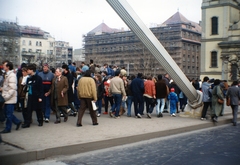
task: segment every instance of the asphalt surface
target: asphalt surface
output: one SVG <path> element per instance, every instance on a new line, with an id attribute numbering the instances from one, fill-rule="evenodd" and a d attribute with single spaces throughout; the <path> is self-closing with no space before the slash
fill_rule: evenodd
<path id="1" fill-rule="evenodd" d="M 227 125 L 196 131 L 158 138 L 120 146 L 75 155 L 69 156 L 63 156 L 51 158 L 43 161 L 36 161 L 25 164 L 24 165 L 77 165 L 124 165 L 128 164 L 149 165 L 177 165 L 181 164 L 198 165 L 240 165 L 240 125 L 235 127 L 228 123 Z"/>

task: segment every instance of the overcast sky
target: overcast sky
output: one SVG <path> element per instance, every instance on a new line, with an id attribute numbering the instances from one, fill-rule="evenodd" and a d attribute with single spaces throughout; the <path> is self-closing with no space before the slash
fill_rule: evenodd
<path id="1" fill-rule="evenodd" d="M 56 40 L 67 41 L 75 49 L 82 47 L 82 35 L 87 33 L 103 22 L 112 28 L 121 29 L 123 26 L 126 31 L 128 29 L 124 22 L 120 18 L 111 7 L 106 0 L 0 0 L 0 20 L 15 21 L 17 16 L 19 25 L 24 25 L 40 27 L 41 29 L 50 33 Z M 146 25 L 149 27 L 154 24 L 160 24 L 162 23 L 178 11 L 191 21 L 198 22 L 201 20 L 201 6 L 202 0 L 126 0 Z"/>

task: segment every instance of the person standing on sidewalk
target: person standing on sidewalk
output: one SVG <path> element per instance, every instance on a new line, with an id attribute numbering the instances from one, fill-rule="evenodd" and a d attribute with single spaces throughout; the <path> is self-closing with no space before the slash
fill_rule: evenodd
<path id="1" fill-rule="evenodd" d="M 2 95 L 5 101 L 4 110 L 6 119 L 6 126 L 4 130 L 0 132 L 1 133 L 10 133 L 11 131 L 12 124 L 13 122 L 16 126 L 16 130 L 18 130 L 22 122 L 13 114 L 14 110 L 14 107 L 17 101 L 17 79 L 15 74 L 13 70 L 13 66 L 12 62 L 6 61 L 4 61 L 3 64 L 3 69 L 5 70 L 6 74 L 2 89 L 1 87 L 0 90 L 1 92 L 2 90 Z"/>
<path id="2" fill-rule="evenodd" d="M 67 108 L 68 112 L 67 110 L 68 114 L 71 110 L 72 112 L 72 114 L 75 118 L 77 114 L 77 111 L 73 105 L 74 99 L 73 89 L 72 87 L 74 79 L 73 75 L 71 74 L 67 65 L 65 64 L 63 65 L 62 66 L 63 71 L 62 75 L 66 77 L 68 81 L 68 92 L 67 90 L 68 96 L 67 94 L 68 98 L 68 110 Z"/>
<path id="3" fill-rule="evenodd" d="M 239 104 L 240 96 L 240 88 L 238 86 L 238 81 L 233 81 L 232 86 L 229 88 L 228 89 L 226 96 L 227 101 L 229 98 L 230 100 L 230 104 L 232 109 L 233 121 L 232 119 L 233 126 L 237 126 L 237 117 Z"/>
<path id="4" fill-rule="evenodd" d="M 83 126 L 82 125 L 82 120 L 85 110 L 88 108 L 90 112 L 91 120 L 92 118 L 92 123 L 94 126 L 99 124 L 98 123 L 96 113 L 93 109 L 92 105 L 92 101 L 95 102 L 97 101 L 97 93 L 96 84 L 94 80 L 91 76 L 91 71 L 87 69 L 83 77 L 79 80 L 77 88 L 78 94 L 81 104 L 78 114 L 78 118 L 76 126 L 79 127 Z"/>
<path id="5" fill-rule="evenodd" d="M 52 81 L 54 77 L 54 75 L 49 69 L 49 68 L 48 64 L 44 64 L 43 67 L 43 71 L 38 74 L 42 79 L 43 89 L 44 96 L 43 97 L 43 101 L 42 103 L 43 109 L 44 120 L 47 124 L 49 122 L 51 111 L 51 106 L 50 101 L 51 103 L 51 97 L 49 93 L 50 88 L 51 90 Z"/>
<path id="6" fill-rule="evenodd" d="M 32 113 L 35 109 L 36 113 L 38 122 L 39 123 L 38 126 L 43 126 L 43 118 L 42 107 L 43 89 L 42 78 L 36 74 L 36 65 L 34 64 L 29 64 L 27 67 L 27 72 L 29 76 L 26 83 L 27 89 L 26 97 L 27 99 L 27 108 L 25 112 L 23 112 L 24 118 L 24 123 L 22 126 L 22 128 L 29 128 L 32 121 Z"/>
<path id="7" fill-rule="evenodd" d="M 209 91 L 210 93 L 212 89 L 211 88 L 211 84 L 207 81 L 209 81 L 209 79 L 207 76 L 203 78 L 202 89 L 203 96 L 202 100 L 204 105 L 203 108 L 201 118 L 201 120 L 206 120 L 206 117 L 207 111 L 210 105 L 210 108 L 212 108 L 212 102 L 211 98 L 209 94 Z"/>
<path id="8" fill-rule="evenodd" d="M 144 107 L 144 100 L 143 96 L 144 92 L 144 82 L 142 78 L 142 73 L 138 73 L 137 78 L 133 79 L 131 85 L 131 90 L 133 93 L 133 98 L 135 114 L 136 118 L 142 118 Z"/>
<path id="9" fill-rule="evenodd" d="M 144 99 L 146 103 L 146 109 L 148 118 L 151 118 L 151 114 L 155 106 L 156 105 L 151 104 L 154 102 L 153 99 L 156 99 L 156 93 L 155 84 L 152 79 L 152 76 L 150 76 L 146 79 L 148 80 L 144 82 L 144 88 L 145 90 L 144 95 Z"/>
<path id="10" fill-rule="evenodd" d="M 106 77 L 105 77 L 103 81 L 104 87 L 104 100 L 105 106 L 104 104 L 105 108 L 105 112 L 102 114 L 108 114 L 108 111 L 109 101 L 112 108 L 113 104 L 113 98 L 109 93 L 110 82 L 112 78 L 112 76 L 108 76 Z"/>
<path id="11" fill-rule="evenodd" d="M 176 93 L 175 94 L 175 90 L 176 89 L 172 88 L 169 90 L 171 91 L 169 95 L 168 94 L 168 99 L 170 103 L 170 115 L 174 117 L 176 117 L 176 113 L 175 115 L 177 109 L 178 101 L 178 97 Z"/>
<path id="12" fill-rule="evenodd" d="M 67 108 L 66 108 L 68 104 L 68 92 L 67 94 L 68 88 L 68 81 L 66 77 L 62 75 L 63 68 L 57 68 L 55 72 L 55 76 L 52 81 L 52 84 L 51 89 L 49 92 L 51 95 L 51 103 L 54 108 L 55 108 L 56 112 L 56 120 L 54 123 L 56 124 L 61 123 L 60 114 L 60 109 L 63 114 L 64 116 L 64 121 L 65 123 L 68 119 L 68 115 Z"/>
<path id="13" fill-rule="evenodd" d="M 111 106 L 111 111 L 109 113 L 110 117 L 115 117 L 116 119 L 120 118 L 119 113 L 122 100 L 123 98 L 125 101 L 126 95 L 126 94 L 123 81 L 120 77 L 120 71 L 118 70 L 116 70 L 115 75 L 115 77 L 111 79 L 109 91 L 110 95 L 112 95 L 114 100 L 114 103 L 112 107 Z M 113 112 L 115 112 L 115 115 L 113 115 Z"/>
<path id="14" fill-rule="evenodd" d="M 163 117 L 163 113 L 162 115 L 164 109 L 165 103 L 165 101 L 167 98 L 169 91 L 168 87 L 165 82 L 162 78 L 162 75 L 158 75 L 158 79 L 155 85 L 156 90 L 156 94 L 157 102 L 158 103 L 156 109 L 157 117 Z"/>
<path id="15" fill-rule="evenodd" d="M 97 90 L 97 102 L 96 100 L 97 112 L 98 112 L 97 117 L 100 117 L 101 115 L 102 104 L 102 100 L 104 95 L 104 86 L 102 80 L 102 76 L 99 74 L 95 74 L 95 78 Z"/>

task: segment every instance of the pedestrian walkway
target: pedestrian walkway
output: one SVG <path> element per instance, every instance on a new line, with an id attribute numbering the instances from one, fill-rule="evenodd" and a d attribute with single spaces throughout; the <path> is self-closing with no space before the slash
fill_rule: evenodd
<path id="1" fill-rule="evenodd" d="M 224 116 L 219 117 L 219 122 L 215 125 L 210 121 L 212 120 L 202 121 L 198 119 L 179 117 L 179 113 L 176 117 L 171 117 L 169 113 L 164 113 L 164 118 L 156 118 L 155 110 L 150 120 L 145 114 L 142 119 L 137 119 L 133 117 L 127 117 L 125 113 L 120 119 L 115 119 L 103 114 L 98 119 L 99 126 L 93 126 L 91 120 L 89 112 L 87 110 L 83 118 L 83 127 L 76 127 L 77 117 L 70 116 L 68 121 L 58 124 L 54 124 L 55 116 L 51 115 L 50 123 L 44 123 L 43 127 L 38 127 L 38 124 L 36 120 L 35 113 L 33 113 L 33 122 L 30 128 L 20 129 L 16 131 L 14 126 L 11 133 L 1 135 L 4 143 L 0 144 L 0 165 L 14 164 L 18 164 L 58 155 L 63 155 L 80 153 L 120 145 L 141 141 L 164 136 L 196 130 L 229 123 L 232 116 L 230 107 L 226 107 Z M 17 117 L 22 118 L 22 114 L 18 112 L 14 112 Z M 0 129 L 2 130 L 5 126 L 0 123 Z"/>

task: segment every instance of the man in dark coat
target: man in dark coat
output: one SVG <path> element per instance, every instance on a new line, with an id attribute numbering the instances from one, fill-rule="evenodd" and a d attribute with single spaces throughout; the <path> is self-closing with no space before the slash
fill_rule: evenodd
<path id="1" fill-rule="evenodd" d="M 144 90 L 144 82 L 142 78 L 142 73 L 138 73 L 137 78 L 135 78 L 132 82 L 130 86 L 130 88 L 133 94 L 133 100 L 134 104 L 135 116 L 138 118 L 142 118 L 144 107 L 144 96 L 143 98 Z"/>
<path id="2" fill-rule="evenodd" d="M 77 112 L 77 111 L 73 105 L 74 99 L 73 89 L 72 87 L 74 78 L 73 77 L 69 70 L 68 66 L 66 64 L 62 66 L 63 71 L 62 75 L 63 73 L 63 76 L 67 77 L 68 81 L 68 105 L 69 109 L 68 109 L 69 111 L 72 110 L 72 113 L 74 117 L 76 116 Z"/>
<path id="3" fill-rule="evenodd" d="M 22 128 L 26 128 L 30 127 L 31 122 L 32 118 L 32 113 L 35 109 L 36 113 L 38 122 L 39 123 L 38 126 L 42 126 L 43 124 L 43 120 L 42 105 L 43 91 L 42 78 L 36 74 L 36 65 L 34 64 L 29 64 L 27 67 L 27 71 L 30 77 L 27 80 L 27 84 L 26 82 L 27 88 L 27 108 L 25 112 L 23 112 L 24 118 L 25 120 L 23 126 L 22 124 Z"/>

